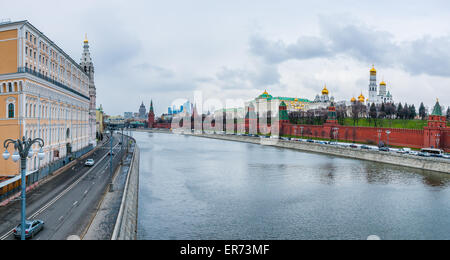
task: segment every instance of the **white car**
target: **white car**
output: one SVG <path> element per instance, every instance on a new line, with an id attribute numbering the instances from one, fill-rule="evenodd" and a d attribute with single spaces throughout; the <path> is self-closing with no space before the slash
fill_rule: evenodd
<path id="1" fill-rule="evenodd" d="M 95 162 L 93 159 L 89 159 L 85 162 L 85 166 L 90 166 L 88 167 L 94 166 Z"/>

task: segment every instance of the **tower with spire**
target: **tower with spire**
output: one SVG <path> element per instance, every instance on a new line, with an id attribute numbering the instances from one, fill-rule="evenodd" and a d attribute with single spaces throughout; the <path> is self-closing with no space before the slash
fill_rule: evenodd
<path id="1" fill-rule="evenodd" d="M 155 124 L 155 116 L 153 104 L 153 101 L 151 101 L 150 108 L 148 115 L 148 128 L 154 128 Z"/>
<path id="2" fill-rule="evenodd" d="M 86 34 L 83 44 L 83 51 L 80 63 L 80 65 L 85 72 L 86 72 L 89 77 L 89 85 L 88 83 L 90 103 L 89 110 L 89 130 L 90 142 L 95 145 L 96 141 L 96 131 L 97 133 L 96 124 L 96 89 L 94 79 L 94 68 L 90 53 L 89 46 L 89 42 Z"/>

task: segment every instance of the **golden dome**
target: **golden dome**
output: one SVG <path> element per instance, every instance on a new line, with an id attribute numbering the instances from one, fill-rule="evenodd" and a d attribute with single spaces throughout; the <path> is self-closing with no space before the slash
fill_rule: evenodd
<path id="1" fill-rule="evenodd" d="M 375 68 L 374 69 L 374 64 L 372 68 L 370 71 L 371 74 L 376 74 L 377 72 Z"/>
<path id="2" fill-rule="evenodd" d="M 328 88 L 327 90 L 326 84 L 324 88 L 322 91 L 322 95 L 328 95 L 329 93 Z"/>
<path id="3" fill-rule="evenodd" d="M 268 95 L 268 93 L 265 89 L 265 93 L 264 91 L 263 95 Z"/>
<path id="4" fill-rule="evenodd" d="M 88 43 L 87 34 L 85 34 L 85 38 L 84 43 Z"/>
<path id="5" fill-rule="evenodd" d="M 362 104 L 365 100 L 365 97 L 361 92 L 361 94 L 358 98 L 358 99 Z"/>
<path id="6" fill-rule="evenodd" d="M 354 96 L 351 100 L 351 102 L 356 102 L 356 98 Z"/>
<path id="7" fill-rule="evenodd" d="M 383 80 L 380 84 L 381 85 L 386 86 L 386 84 Z"/>

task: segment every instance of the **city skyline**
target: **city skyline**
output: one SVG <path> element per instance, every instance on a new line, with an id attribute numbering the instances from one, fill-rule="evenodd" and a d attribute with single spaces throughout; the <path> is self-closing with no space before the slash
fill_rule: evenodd
<path id="1" fill-rule="evenodd" d="M 108 6 L 102 1 L 86 4 L 64 3 L 66 11 L 48 18 L 39 14 L 44 5 L 29 1 L 21 12 L 17 12 L 18 4 L 12 3 L 5 7 L 6 18 L 13 20 L 28 20 L 65 48 L 71 57 L 77 57 L 81 43 L 87 33 L 97 70 L 98 104 L 102 104 L 106 113 L 113 115 L 135 110 L 135 102 L 123 103 L 123 99 L 131 101 L 138 95 L 137 103 L 155 101 L 155 110 L 157 114 L 168 109 L 174 99 L 184 98 L 192 100 L 194 91 L 202 91 L 205 98 L 239 98 L 250 100 L 266 89 L 275 96 L 299 96 L 311 99 L 326 85 L 337 99 L 346 100 L 363 92 L 368 97 L 367 69 L 374 65 L 380 71 L 379 80 L 384 79 L 390 91 L 395 93 L 396 102 L 419 104 L 423 102 L 430 108 L 438 96 L 444 106 L 448 106 L 450 97 L 443 95 L 450 80 L 450 74 L 447 70 L 450 54 L 446 47 L 450 41 L 449 32 L 445 25 L 448 19 L 447 2 L 434 0 L 434 4 L 378 2 L 377 6 L 369 2 L 351 1 L 340 3 L 284 1 L 275 3 L 264 1 L 240 3 L 233 1 L 222 2 L 198 1 L 189 4 L 178 1 L 160 3 L 152 1 L 135 1 L 133 5 L 108 1 Z M 46 1 L 49 5 L 60 6 L 58 1 Z M 422 13 L 432 13 L 433 18 Z"/>

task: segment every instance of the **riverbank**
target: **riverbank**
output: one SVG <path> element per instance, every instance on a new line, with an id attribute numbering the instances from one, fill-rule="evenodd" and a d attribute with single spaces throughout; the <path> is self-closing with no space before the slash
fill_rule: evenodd
<path id="1" fill-rule="evenodd" d="M 293 149 L 302 151 L 319 153 L 342 157 L 364 160 L 406 167 L 450 174 L 450 160 L 421 157 L 407 155 L 392 153 L 387 153 L 376 151 L 348 148 L 336 146 L 302 142 L 273 139 L 268 139 L 256 137 L 229 135 L 215 135 L 207 134 L 181 133 L 181 134 L 199 137 L 250 143 L 264 145 L 270 145 L 275 147 Z M 161 130 L 157 129 L 153 130 L 140 130 L 145 132 L 164 133 L 170 133 L 170 130 Z"/>

